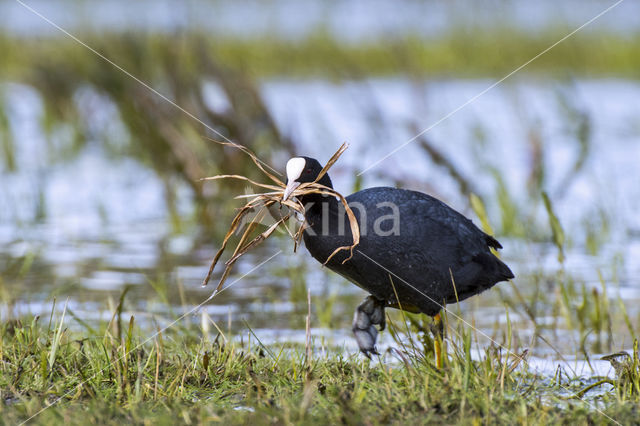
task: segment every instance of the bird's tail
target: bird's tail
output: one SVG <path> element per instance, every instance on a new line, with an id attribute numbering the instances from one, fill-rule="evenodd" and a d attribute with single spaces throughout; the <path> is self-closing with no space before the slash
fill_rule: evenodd
<path id="1" fill-rule="evenodd" d="M 483 266 L 486 275 L 493 284 L 501 281 L 505 281 L 514 278 L 514 274 L 505 263 L 491 253 L 482 253 L 474 257 L 475 261 Z"/>
<path id="2" fill-rule="evenodd" d="M 511 279 L 515 277 L 513 273 L 509 267 L 501 260 L 494 256 L 495 258 L 495 262 L 494 260 L 496 274 L 499 281 L 505 281 Z"/>

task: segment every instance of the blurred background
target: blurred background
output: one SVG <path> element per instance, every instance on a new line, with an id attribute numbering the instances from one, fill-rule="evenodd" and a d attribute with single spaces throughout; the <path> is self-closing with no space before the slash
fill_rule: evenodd
<path id="1" fill-rule="evenodd" d="M 29 0 L 28 5 L 231 140 L 244 145 L 280 172 L 294 154 L 314 156 L 324 163 L 344 140 L 351 146 L 330 172 L 335 188 L 344 194 L 382 184 L 432 193 L 480 224 L 469 200 L 472 193 L 478 196 L 516 278 L 452 309 L 500 342 L 504 340 L 506 311 L 515 327 L 513 349 L 531 348 L 542 369 L 560 358 L 573 368 L 599 368 L 579 363 L 585 355 L 628 349 L 640 319 L 640 2 L 624 1 L 492 89 L 486 89 L 615 3 L 602 0 L 541 1 L 507 0 L 469 2 L 437 0 L 363 1 L 276 0 L 222 1 Z M 222 138 L 16 1 L 0 0 L 0 316 L 3 321 L 26 315 L 47 315 L 68 299 L 69 327 L 83 328 L 110 318 L 122 292 L 128 289 L 124 310 L 153 330 L 203 301 L 213 289 L 199 286 L 241 200 L 232 197 L 248 192 L 244 185 L 229 181 L 201 182 L 201 178 L 223 173 L 240 174 L 267 181 L 244 153 L 209 140 Z M 234 285 L 203 308 L 209 317 L 242 335 L 249 325 L 264 343 L 304 341 L 307 290 L 312 294 L 312 335 L 326 347 L 356 351 L 349 332 L 352 312 L 365 293 L 314 262 L 303 248 L 294 254 L 290 239 L 274 238 L 242 259 L 227 283 Z M 430 129 L 386 160 L 369 167 L 425 129 Z M 239 280 L 237 279 L 282 249 L 282 253 Z M 200 315 L 187 318 L 198 325 Z"/>

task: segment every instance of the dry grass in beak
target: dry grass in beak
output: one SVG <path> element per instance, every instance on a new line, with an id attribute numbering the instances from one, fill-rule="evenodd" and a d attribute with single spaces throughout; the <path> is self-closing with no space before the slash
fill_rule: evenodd
<path id="1" fill-rule="evenodd" d="M 287 200 L 283 200 L 286 185 L 274 175 L 266 170 L 256 155 L 247 149 L 243 149 L 257 166 L 273 183 L 260 183 L 241 175 L 219 175 L 202 179 L 205 180 L 230 179 L 243 180 L 257 187 L 270 190 L 270 192 L 235 197 L 239 198 L 251 198 L 238 212 L 232 221 L 221 246 L 212 261 L 208 272 L 201 285 L 206 286 L 232 235 L 241 231 L 246 218 L 248 214 L 258 212 L 247 225 L 238 242 L 230 259 L 225 262 L 225 268 L 214 293 L 218 293 L 229 275 L 236 261 L 251 249 L 257 246 L 271 236 L 278 227 L 283 226 L 294 242 L 294 252 L 298 245 L 306 224 L 302 223 L 293 234 L 286 223 L 295 211 L 304 215 L 304 206 L 295 198 L 308 194 L 323 194 L 339 198 L 344 207 L 349 220 L 353 239 L 353 245 L 339 247 L 326 259 L 325 264 L 341 250 L 350 250 L 350 255 L 343 263 L 349 260 L 353 254 L 353 250 L 360 240 L 359 228 L 356 218 L 343 195 L 332 189 L 317 183 L 333 165 L 347 148 L 347 144 L 343 143 L 330 159 L 321 171 L 315 181 L 301 184 L 290 194 Z M 266 210 L 275 204 L 279 204 L 289 207 L 292 211 L 281 217 L 264 231 L 251 238 Z"/>

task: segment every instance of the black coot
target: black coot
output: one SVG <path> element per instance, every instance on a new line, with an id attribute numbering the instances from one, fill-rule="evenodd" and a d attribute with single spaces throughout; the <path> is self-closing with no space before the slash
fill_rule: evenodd
<path id="1" fill-rule="evenodd" d="M 439 313 L 446 304 L 458 302 L 483 291 L 500 282 L 514 277 L 509 267 L 491 253 L 490 248 L 502 248 L 499 242 L 476 227 L 471 221 L 442 202 L 426 194 L 414 191 L 385 187 L 376 187 L 357 192 L 345 198 L 358 220 L 361 235 L 360 242 L 353 251 L 353 257 L 345 262 L 349 255 L 349 251 L 341 251 L 325 265 L 371 294 L 356 310 L 353 323 L 353 330 L 360 349 L 366 355 L 377 353 L 375 346 L 378 331 L 376 325 L 384 329 L 384 307 L 393 307 L 415 312 L 422 312 L 430 316 L 439 318 Z M 307 249 L 317 261 L 324 263 L 337 247 L 352 245 L 352 238 L 349 223 L 342 204 L 335 198 L 317 194 L 309 194 L 298 197 L 305 206 L 305 218 L 309 225 L 303 236 Z M 315 181 L 322 167 L 316 159 L 305 157 L 294 157 L 287 164 L 287 187 L 283 198 L 290 197 L 301 183 Z M 318 182 L 328 187 L 333 187 L 329 177 L 326 173 Z"/>

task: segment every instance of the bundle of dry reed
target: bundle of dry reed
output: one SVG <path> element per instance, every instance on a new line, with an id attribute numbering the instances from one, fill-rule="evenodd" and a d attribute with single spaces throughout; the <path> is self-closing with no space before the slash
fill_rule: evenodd
<path id="1" fill-rule="evenodd" d="M 250 250 L 263 242 L 273 234 L 276 229 L 282 226 L 294 242 L 294 252 L 298 245 L 306 225 L 303 220 L 295 232 L 291 232 L 286 223 L 296 211 L 304 217 L 305 208 L 297 198 L 306 194 L 321 194 L 338 197 L 341 202 L 349 219 L 353 240 L 353 244 L 349 246 L 342 246 L 335 249 L 325 262 L 325 264 L 335 255 L 342 250 L 350 250 L 350 255 L 343 262 L 351 258 L 355 246 L 359 243 L 360 235 L 357 221 L 344 196 L 333 189 L 317 183 L 329 170 L 347 148 L 349 144 L 343 143 L 326 164 L 314 182 L 304 183 L 297 187 L 287 200 L 283 200 L 284 191 L 287 185 L 266 169 L 262 161 L 258 159 L 256 155 L 247 149 L 242 150 L 250 156 L 254 163 L 274 184 L 270 184 L 257 182 L 241 175 L 219 175 L 205 178 L 202 180 L 237 179 L 245 181 L 256 187 L 270 190 L 270 192 L 246 195 L 241 195 L 235 198 L 250 198 L 238 212 L 232 221 L 220 248 L 212 260 L 209 270 L 201 285 L 207 285 L 220 258 L 225 250 L 230 239 L 233 234 L 242 231 L 243 220 L 250 213 L 258 211 L 247 225 L 238 242 L 232 255 L 225 263 L 225 268 L 214 293 L 218 292 L 229 275 L 236 261 Z M 264 231 L 251 238 L 267 210 L 276 203 L 288 207 L 290 210 Z"/>

